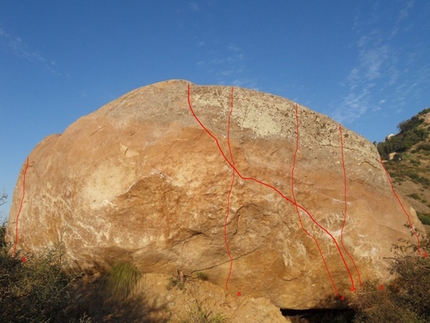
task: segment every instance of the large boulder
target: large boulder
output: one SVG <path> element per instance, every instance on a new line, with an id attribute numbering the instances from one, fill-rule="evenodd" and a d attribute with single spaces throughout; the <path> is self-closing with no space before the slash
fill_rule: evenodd
<path id="1" fill-rule="evenodd" d="M 31 152 L 18 180 L 13 199 L 7 234 L 8 238 L 22 254 L 39 251 L 48 246 L 63 244 L 69 264 L 84 269 L 107 267 L 118 261 L 131 261 L 143 272 L 160 274 L 206 272 L 210 282 L 221 286 L 234 296 L 265 297 L 278 307 L 296 309 L 335 306 L 335 297 L 344 298 L 367 279 L 378 279 L 381 285 L 389 276 L 384 258 L 392 255 L 390 249 L 400 239 L 415 239 L 405 223 L 422 230 L 421 224 L 405 202 L 402 208 L 393 192 L 374 145 L 362 137 L 339 125 L 331 119 L 281 97 L 246 89 L 221 86 L 199 86 L 185 81 L 173 80 L 136 89 L 73 123 L 62 134 L 47 137 Z"/>

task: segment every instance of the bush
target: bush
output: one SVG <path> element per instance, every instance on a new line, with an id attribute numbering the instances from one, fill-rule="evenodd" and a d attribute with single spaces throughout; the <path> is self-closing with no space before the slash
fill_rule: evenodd
<path id="1" fill-rule="evenodd" d="M 410 160 L 410 163 L 416 166 L 422 165 L 421 164 L 421 162 L 417 160 L 412 160 L 414 159 Z"/>
<path id="2" fill-rule="evenodd" d="M 420 125 L 424 122 L 424 120 L 415 116 L 410 119 L 405 121 L 403 121 L 398 125 L 398 129 L 399 129 L 401 133 L 406 133 L 406 132 L 414 130 Z"/>
<path id="3" fill-rule="evenodd" d="M 13 257 L 8 254 L 6 244 L 4 243 L 5 225 L 2 225 L 0 232 L 0 239 L 2 243 L 0 250 L 0 303 L 2 322 L 83 322 L 88 320 L 82 317 L 71 317 L 68 312 L 71 299 L 69 292 L 74 282 L 74 277 L 61 269 L 61 251 L 59 247 L 48 251 L 41 257 Z"/>
<path id="4" fill-rule="evenodd" d="M 388 285 L 380 289 L 375 281 L 367 284 L 362 290 L 359 290 L 356 298 L 352 305 L 356 311 L 354 322 L 358 323 L 377 322 L 400 322 L 408 323 L 412 322 L 417 323 L 430 321 L 430 298 L 428 297 L 430 288 L 430 259 L 417 254 L 415 245 L 407 245 L 404 247 L 397 247 L 399 253 L 392 261 L 391 269 L 395 277 Z M 430 248 L 430 243 L 428 237 L 422 241 L 421 245 L 423 253 Z"/>
<path id="5" fill-rule="evenodd" d="M 422 213 L 417 211 L 417 215 L 422 224 L 426 225 L 430 225 L 430 213 Z"/>
<path id="6" fill-rule="evenodd" d="M 390 153 L 395 152 L 404 152 L 409 150 L 413 146 L 421 141 L 426 140 L 429 134 L 429 129 L 422 126 L 424 119 L 414 115 L 411 119 L 401 122 L 398 126 L 400 133 L 383 142 L 377 143 L 377 148 L 379 153 L 383 158 L 383 159 L 387 160 Z M 423 144 L 417 149 L 425 149 L 425 144 Z"/>
<path id="7" fill-rule="evenodd" d="M 424 144 L 420 144 L 417 148 L 419 150 L 421 150 L 430 151 L 430 143 L 422 143 Z"/>
<path id="8" fill-rule="evenodd" d="M 99 278 L 81 274 L 79 275 L 63 271 L 62 254 L 62 249 L 58 247 L 47 251 L 41 256 L 13 257 L 6 251 L 10 248 L 4 244 L 5 224 L 0 229 L 0 275 L 0 318 L 1 323 L 48 322 L 74 323 L 107 322 L 112 322 L 166 323 L 167 319 L 149 317 L 154 313 L 160 312 L 164 304 L 160 305 L 148 303 L 143 294 L 133 293 L 134 289 L 140 281 L 141 273 L 134 265 L 124 262 L 116 264 Z"/>
<path id="9" fill-rule="evenodd" d="M 409 194 L 408 196 L 414 199 L 419 200 L 421 199 L 419 195 L 415 193 L 411 193 L 413 194 Z"/>

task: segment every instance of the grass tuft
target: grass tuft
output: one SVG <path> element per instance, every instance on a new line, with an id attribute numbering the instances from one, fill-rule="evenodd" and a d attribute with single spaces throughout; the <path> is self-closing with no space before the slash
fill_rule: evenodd
<path id="1" fill-rule="evenodd" d="M 204 272 L 200 272 L 200 271 L 196 273 L 197 280 L 198 279 L 203 281 L 207 281 L 209 278 L 208 274 Z"/>
<path id="2" fill-rule="evenodd" d="M 142 273 L 136 266 L 129 262 L 123 262 L 113 265 L 107 273 L 105 279 L 106 283 L 106 287 L 110 293 L 119 299 L 125 299 L 131 295 L 133 291 L 140 282 L 142 277 Z"/>
<path id="3" fill-rule="evenodd" d="M 215 314 L 208 310 L 202 307 L 201 305 L 197 304 L 194 308 L 189 311 L 184 318 L 179 320 L 179 323 L 222 323 L 227 322 L 227 318 L 221 314 Z"/>

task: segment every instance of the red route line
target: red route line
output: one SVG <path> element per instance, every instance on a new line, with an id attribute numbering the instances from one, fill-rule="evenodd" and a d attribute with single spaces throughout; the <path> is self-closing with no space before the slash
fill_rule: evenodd
<path id="1" fill-rule="evenodd" d="M 302 220 L 296 199 L 294 191 L 294 173 L 296 164 L 297 156 L 299 145 L 299 125 L 298 110 L 298 106 L 296 103 L 295 108 L 296 134 L 296 142 L 291 173 L 291 192 L 296 211 L 299 221 L 301 228 L 306 235 L 313 239 L 317 247 L 327 273 L 337 296 L 339 296 L 339 293 L 328 266 L 318 241 L 315 237 L 306 230 L 303 224 Z"/>
<path id="2" fill-rule="evenodd" d="M 421 255 L 420 239 L 411 221 L 409 213 L 406 210 L 404 206 L 396 192 L 394 188 L 394 186 L 387 170 L 384 165 L 382 160 L 382 156 L 380 156 L 380 162 L 386 174 L 386 176 L 389 182 L 393 193 L 398 202 L 407 218 L 407 220 L 410 226 L 411 230 L 417 241 L 417 250 L 419 255 Z M 425 251 L 423 255 L 423 256 L 427 258 L 427 254 Z"/>
<path id="3" fill-rule="evenodd" d="M 227 226 L 229 217 L 231 201 L 231 196 L 235 180 L 235 174 L 232 169 L 232 177 L 231 181 L 230 188 L 227 199 L 227 207 L 224 228 L 224 239 L 227 252 L 228 256 L 230 260 L 230 264 L 228 276 L 227 275 L 225 286 L 228 291 L 228 283 L 230 279 L 232 271 L 233 265 L 233 258 L 231 254 L 228 242 L 227 235 Z M 231 90 L 230 101 L 230 109 L 228 117 L 227 140 L 229 151 L 231 162 L 234 165 L 233 153 L 232 152 L 230 140 L 230 134 L 231 116 L 233 109 L 233 102 L 234 86 Z"/>
<path id="4" fill-rule="evenodd" d="M 13 257 L 17 256 L 16 255 L 17 246 L 19 238 L 19 217 L 22 209 L 25 193 L 25 188 L 26 174 L 28 167 L 28 163 L 29 159 L 27 156 L 26 161 L 26 163 L 23 175 L 22 192 L 22 194 L 20 204 L 15 220 L 15 240 L 13 253 Z"/>
<path id="5" fill-rule="evenodd" d="M 352 262 L 354 266 L 361 286 L 363 286 L 363 281 L 362 283 L 360 272 L 353 258 L 345 247 L 343 239 L 344 228 L 346 224 L 348 204 L 347 199 L 347 177 L 345 163 L 344 149 L 343 134 L 342 127 L 339 123 L 340 146 L 341 148 L 342 165 L 343 173 L 344 195 L 344 219 L 342 224 L 341 235 L 341 243 L 344 250 Z M 351 291 L 355 291 L 355 287 L 354 284 L 351 288 Z"/>
<path id="6" fill-rule="evenodd" d="M 332 234 L 317 221 L 309 212 L 309 211 L 286 196 L 281 192 L 273 186 L 264 182 L 251 177 L 246 177 L 241 174 L 232 163 L 228 159 L 223 150 L 220 144 L 218 139 L 207 129 L 197 116 L 191 104 L 191 95 L 190 84 L 188 84 L 188 104 L 191 112 L 193 116 L 199 124 L 215 142 L 220 152 L 224 159 L 230 166 L 235 173 L 243 180 L 248 180 L 253 181 L 266 187 L 274 191 L 279 194 L 282 198 L 291 203 L 301 210 L 306 213 L 311 220 L 332 239 L 347 271 L 352 284 L 354 285 L 354 282 L 351 273 L 341 250 L 339 245 L 337 241 Z M 339 296 L 338 292 L 336 295 Z M 334 290 L 337 292 L 337 289 Z"/>

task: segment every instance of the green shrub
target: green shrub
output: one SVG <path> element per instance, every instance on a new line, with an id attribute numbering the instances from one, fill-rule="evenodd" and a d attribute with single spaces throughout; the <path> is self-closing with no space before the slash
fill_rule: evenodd
<path id="1" fill-rule="evenodd" d="M 96 275 L 75 274 L 70 271 L 63 271 L 63 251 L 60 246 L 49 250 L 37 257 L 31 255 L 12 257 L 8 252 L 11 246 L 6 246 L 4 240 L 5 224 L 0 229 L 0 323 L 51 322 L 71 323 L 116 322 L 165 323 L 169 320 L 165 317 L 151 316 L 164 312 L 164 304 L 157 304 L 150 302 L 145 298 L 143 293 L 132 293 L 141 280 L 141 274 L 135 266 L 126 262 L 116 264 L 107 272 L 100 277 Z"/>
<path id="2" fill-rule="evenodd" d="M 430 143 L 422 143 L 424 144 L 420 144 L 417 148 L 419 150 L 421 150 L 430 151 Z"/>
<path id="3" fill-rule="evenodd" d="M 428 213 L 422 213 L 417 211 L 417 215 L 422 224 L 429 225 L 430 225 L 430 214 Z"/>
<path id="4" fill-rule="evenodd" d="M 142 274 L 136 266 L 129 262 L 121 262 L 112 266 L 108 272 L 106 273 L 105 280 L 107 291 L 119 299 L 124 299 L 128 297 L 138 285 L 142 278 Z"/>
<path id="5" fill-rule="evenodd" d="M 402 322 L 407 323 L 411 322 L 418 323 L 430 322 L 430 300 L 429 296 L 430 284 L 430 259 L 423 256 L 425 252 L 429 250 L 430 245 L 429 238 L 421 240 L 421 256 L 417 252 L 417 246 L 410 244 L 401 247 L 397 247 L 398 253 L 396 257 L 392 260 L 391 270 L 394 275 L 394 279 L 386 286 L 379 288 L 377 282 L 373 282 L 367 283 L 363 289 L 358 290 L 355 301 L 352 304 L 356 311 L 354 322 L 358 323 L 377 322 Z"/>
<path id="6" fill-rule="evenodd" d="M 180 290 L 183 290 L 184 288 L 185 282 L 180 280 L 178 276 L 173 276 L 169 278 L 169 283 L 168 281 L 167 289 L 169 290 L 175 287 L 176 287 Z"/>
<path id="7" fill-rule="evenodd" d="M 41 256 L 37 257 L 29 255 L 26 257 L 19 255 L 12 257 L 8 252 L 7 247 L 4 241 L 5 225 L 0 228 L 0 239 L 1 243 L 0 254 L 0 298 L 1 320 L 3 322 L 88 322 L 87 318 L 83 317 L 74 317 L 70 315 L 69 310 L 71 299 L 69 291 L 74 284 L 74 276 L 61 270 L 61 248 L 55 248 L 47 251 Z"/>
<path id="8" fill-rule="evenodd" d="M 197 279 L 205 281 L 209 280 L 207 279 L 209 278 L 207 273 L 201 272 L 197 272 L 196 275 Z"/>
<path id="9" fill-rule="evenodd" d="M 416 166 L 422 165 L 421 164 L 421 162 L 417 160 L 412 159 L 411 161 L 410 159 L 410 163 Z"/>
<path id="10" fill-rule="evenodd" d="M 415 116 L 410 119 L 402 122 L 398 126 L 400 133 L 383 142 L 377 143 L 377 148 L 379 153 L 383 159 L 387 160 L 390 153 L 395 152 L 405 152 L 412 148 L 416 144 L 427 139 L 429 132 L 427 128 L 422 126 L 425 119 Z M 426 149 L 426 146 L 421 147 L 421 146 L 416 149 Z"/>
<path id="11" fill-rule="evenodd" d="M 430 108 L 427 108 L 423 110 L 418 113 L 418 115 L 424 115 L 430 112 Z"/>
<path id="12" fill-rule="evenodd" d="M 408 196 L 414 199 L 419 200 L 420 200 L 420 196 L 418 194 L 414 193 L 410 194 Z"/>
<path id="13" fill-rule="evenodd" d="M 398 125 L 398 129 L 399 129 L 401 133 L 405 133 L 409 131 L 414 130 L 420 125 L 424 122 L 424 120 L 415 116 L 410 119 L 405 121 L 403 121 Z"/>

